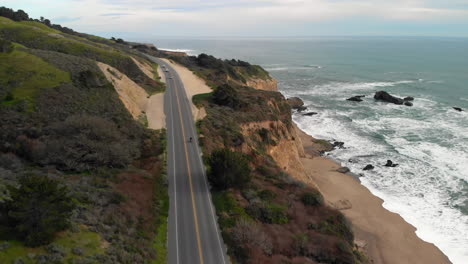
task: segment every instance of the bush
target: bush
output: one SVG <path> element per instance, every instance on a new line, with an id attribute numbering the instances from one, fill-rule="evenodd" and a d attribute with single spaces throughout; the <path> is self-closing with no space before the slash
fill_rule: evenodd
<path id="1" fill-rule="evenodd" d="M 238 152 L 234 152 L 228 149 L 220 149 L 212 153 L 208 161 L 210 168 L 208 178 L 213 186 L 214 187 L 221 190 L 231 188 L 240 188 L 246 185 L 250 181 L 251 177 L 251 169 L 246 158 L 242 153 Z"/>
<path id="2" fill-rule="evenodd" d="M 239 92 L 238 94 L 237 90 L 228 84 L 226 84 L 219 86 L 213 93 L 213 102 L 217 104 L 222 106 L 226 106 L 236 110 L 240 109 L 243 105 L 240 99 Z"/>
<path id="3" fill-rule="evenodd" d="M 322 205 L 324 201 L 323 197 L 319 191 L 315 190 L 313 191 L 304 193 L 301 198 L 302 203 L 307 206 L 313 206 Z"/>
<path id="4" fill-rule="evenodd" d="M 53 238 L 55 233 L 63 230 L 69 227 L 69 220 L 74 209 L 75 205 L 71 197 L 67 196 L 69 192 L 67 188 L 59 185 L 58 181 L 50 179 L 44 176 L 32 175 L 27 175 L 19 179 L 20 188 L 9 186 L 9 190 L 11 195 L 11 200 L 7 202 L 4 208 L 12 226 L 19 236 L 27 246 L 35 247 L 50 243 Z"/>
<path id="5" fill-rule="evenodd" d="M 129 140 L 120 132 L 118 127 L 114 123 L 102 118 L 94 116 L 82 116 L 76 115 L 68 118 L 63 122 L 57 123 L 51 126 L 51 133 L 56 135 L 46 139 L 44 148 L 37 147 L 33 154 L 35 160 L 43 164 L 53 164 L 62 170 L 75 171 L 81 171 L 104 167 L 123 168 L 139 155 L 135 143 Z"/>
<path id="6" fill-rule="evenodd" d="M 251 217 L 255 218 L 259 220 L 264 223 L 271 224 L 285 224 L 289 222 L 289 219 L 285 207 L 277 204 L 272 203 L 258 202 L 253 202 L 248 206 L 247 211 Z"/>

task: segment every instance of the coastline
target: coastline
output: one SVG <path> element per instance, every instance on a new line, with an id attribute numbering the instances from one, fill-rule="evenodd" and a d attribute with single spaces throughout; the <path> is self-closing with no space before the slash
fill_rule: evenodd
<path id="1" fill-rule="evenodd" d="M 420 264 L 435 263 L 440 264 L 451 263 L 447 256 L 433 244 L 424 241 L 415 234 L 416 228 L 407 222 L 399 215 L 389 211 L 383 207 L 383 200 L 371 193 L 365 186 L 361 184 L 358 176 L 352 173 L 345 174 L 335 171 L 342 166 L 331 158 L 320 156 L 320 152 L 326 149 L 319 141 L 294 125 L 298 139 L 295 145 L 298 149 L 298 153 L 301 153 L 300 147 L 304 150 L 303 155 L 299 154 L 299 160 L 303 167 L 304 173 L 309 180 L 306 184 L 315 185 L 319 189 L 328 205 L 339 210 L 350 220 L 355 236 L 355 242 L 359 248 L 365 252 L 369 259 L 369 263 L 396 264 Z M 200 85 L 193 84 L 200 82 L 204 84 L 202 80 L 195 81 L 192 73 L 187 69 L 183 72 L 183 66 L 177 65 L 176 69 L 184 83 L 189 98 L 196 94 L 207 92 L 203 89 L 199 89 Z M 294 155 L 284 149 L 280 151 L 286 151 L 285 155 Z M 193 111 L 194 117 L 198 116 L 197 111 Z M 192 105 L 192 108 L 199 109 Z M 253 87 L 259 89 L 262 87 Z"/>
<path id="2" fill-rule="evenodd" d="M 424 241 L 415 234 L 416 228 L 407 222 L 399 215 L 389 211 L 383 207 L 383 200 L 371 193 L 359 180 L 355 175 L 339 173 L 335 170 L 341 167 L 337 162 L 329 158 L 320 156 L 316 150 L 317 144 L 314 138 L 301 130 L 296 125 L 296 132 L 302 141 L 306 156 L 301 161 L 307 174 L 316 184 L 324 197 L 327 204 L 341 211 L 351 222 L 355 236 L 355 242 L 367 255 L 370 263 L 381 263 L 388 264 L 395 263 L 402 264 L 451 263 L 447 256 L 433 244 Z"/>

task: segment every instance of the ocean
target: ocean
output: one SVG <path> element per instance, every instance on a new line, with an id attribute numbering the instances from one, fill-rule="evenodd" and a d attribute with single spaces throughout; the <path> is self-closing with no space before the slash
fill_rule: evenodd
<path id="1" fill-rule="evenodd" d="M 299 127 L 314 137 L 343 142 L 345 148 L 332 151 L 328 155 L 357 174 L 362 174 L 361 181 L 372 193 L 384 200 L 384 207 L 398 214 L 417 228 L 417 235 L 424 240 L 435 244 L 456 264 L 468 263 L 468 39 L 458 38 L 365 37 L 315 37 L 311 38 L 244 38 L 168 39 L 146 40 L 155 43 L 158 48 L 186 51 L 190 54 L 208 53 L 221 58 L 236 58 L 263 66 L 279 83 L 279 89 L 287 97 L 297 96 L 303 99 L 309 110 L 319 113 L 311 117 L 295 113 L 293 119 Z M 413 107 L 376 102 L 373 98 L 374 92 L 384 90 L 398 97 L 411 96 L 415 98 Z M 365 95 L 363 103 L 351 102 L 344 99 L 357 95 Z M 388 159 L 400 165 L 394 168 L 383 167 Z M 368 164 L 374 165 L 375 169 L 368 172 L 361 169 Z M 452 107 L 462 107 L 464 112 L 455 111 Z"/>

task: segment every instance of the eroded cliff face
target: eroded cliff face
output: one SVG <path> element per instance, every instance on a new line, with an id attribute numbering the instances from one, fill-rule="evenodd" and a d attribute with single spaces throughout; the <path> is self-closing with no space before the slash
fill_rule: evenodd
<path id="1" fill-rule="evenodd" d="M 265 79 L 267 80 L 261 79 L 249 79 L 246 84 L 249 86 L 259 90 L 272 91 L 278 91 L 277 82 L 278 81 L 272 78 L 270 79 Z"/>
<path id="2" fill-rule="evenodd" d="M 263 138 L 264 146 L 266 146 L 266 153 L 269 154 L 281 169 L 293 177 L 293 178 L 316 187 L 315 183 L 307 174 L 300 159 L 306 157 L 301 139 L 297 133 L 297 128 L 293 125 L 289 127 L 281 121 L 264 121 L 262 122 L 254 122 L 246 123 L 241 125 L 242 134 L 247 138 L 253 139 L 259 137 L 260 131 L 267 131 L 268 135 Z"/>

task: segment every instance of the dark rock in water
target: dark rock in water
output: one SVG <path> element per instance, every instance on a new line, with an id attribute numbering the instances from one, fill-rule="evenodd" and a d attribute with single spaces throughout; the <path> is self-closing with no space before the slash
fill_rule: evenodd
<path id="1" fill-rule="evenodd" d="M 301 112 L 307 110 L 307 107 L 303 106 L 298 106 L 300 107 L 294 108 L 299 112 Z"/>
<path id="2" fill-rule="evenodd" d="M 374 99 L 383 101 L 396 104 L 401 105 L 404 103 L 404 100 L 400 98 L 393 96 L 388 93 L 384 91 L 379 91 L 375 93 L 374 98 Z"/>
<path id="3" fill-rule="evenodd" d="M 351 101 L 358 102 L 364 101 L 361 99 L 361 96 L 354 96 L 352 97 L 345 100 Z"/>
<path id="4" fill-rule="evenodd" d="M 303 116 L 312 116 L 318 114 L 317 112 L 307 112 L 309 113 L 304 113 Z"/>
<path id="5" fill-rule="evenodd" d="M 292 97 L 287 99 L 288 104 L 290 105 L 292 109 L 298 109 L 299 107 L 303 107 L 304 105 L 304 103 L 300 98 L 296 97 Z"/>
<path id="6" fill-rule="evenodd" d="M 390 160 L 387 160 L 387 163 L 383 166 L 390 167 L 395 167 L 399 165 L 395 163 L 394 163 Z"/>
<path id="7" fill-rule="evenodd" d="M 348 162 L 353 163 L 357 162 L 356 161 L 352 159 L 348 159 Z"/>
<path id="8" fill-rule="evenodd" d="M 413 106 L 413 103 L 409 102 L 410 101 L 405 101 L 404 104 L 406 106 Z"/>
<path id="9" fill-rule="evenodd" d="M 406 97 L 402 100 L 407 101 L 412 101 L 415 99 L 413 97 L 409 96 L 407 97 Z"/>
<path id="10" fill-rule="evenodd" d="M 334 148 L 344 148 L 344 142 L 339 142 L 337 141 L 332 144 Z"/>
<path id="11" fill-rule="evenodd" d="M 350 170 L 348 167 L 342 167 L 338 169 L 337 168 L 337 172 L 343 173 L 347 173 L 351 171 Z"/>
<path id="12" fill-rule="evenodd" d="M 374 166 L 370 164 L 366 165 L 363 169 L 364 170 L 373 170 L 374 168 Z"/>
<path id="13" fill-rule="evenodd" d="M 454 110 L 461 112 L 463 111 L 463 109 L 459 107 L 453 107 Z"/>

